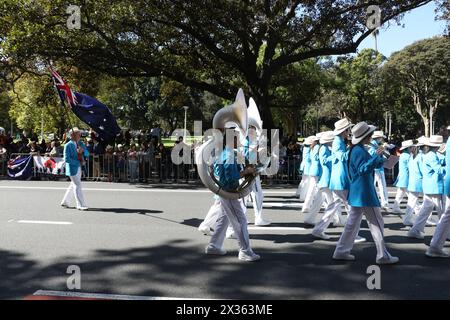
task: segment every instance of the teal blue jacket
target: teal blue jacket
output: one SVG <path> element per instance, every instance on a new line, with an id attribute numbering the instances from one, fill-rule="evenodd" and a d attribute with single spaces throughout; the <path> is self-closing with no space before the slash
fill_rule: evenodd
<path id="1" fill-rule="evenodd" d="M 302 156 L 302 161 L 300 165 L 300 169 L 303 173 L 303 175 L 309 175 L 310 167 L 311 166 L 310 151 L 311 151 L 309 146 L 305 146 L 303 147 Z"/>
<path id="2" fill-rule="evenodd" d="M 321 145 L 319 151 L 319 159 L 321 166 L 321 170 L 322 172 L 318 185 L 319 188 L 328 188 L 329 186 L 331 174 L 332 166 L 332 156 L 331 149 L 326 145 Z"/>
<path id="3" fill-rule="evenodd" d="M 226 146 L 219 157 L 213 165 L 214 173 L 218 180 L 220 185 L 224 190 L 229 191 L 234 191 L 239 187 L 240 173 L 242 166 L 237 163 L 237 158 L 235 155 L 234 150 Z"/>
<path id="4" fill-rule="evenodd" d="M 395 182 L 394 185 L 395 186 L 399 188 L 406 188 L 408 187 L 409 179 L 409 163 L 411 156 L 408 152 L 407 150 L 404 150 L 399 159 L 399 173 Z"/>
<path id="5" fill-rule="evenodd" d="M 374 185 L 374 170 L 384 163 L 384 159 L 376 154 L 371 156 L 360 143 L 359 145 L 354 146 L 349 155 L 349 176 L 350 184 L 348 198 L 349 205 L 356 207 L 380 207 L 380 203 Z"/>
<path id="6" fill-rule="evenodd" d="M 319 151 L 320 145 L 318 144 L 316 144 L 311 152 L 310 151 L 311 166 L 309 170 L 309 175 L 311 176 L 315 176 L 320 178 L 321 174 L 321 166 L 319 160 Z"/>
<path id="7" fill-rule="evenodd" d="M 423 176 L 422 171 L 423 153 L 419 152 L 416 156 L 415 158 L 411 157 L 408 165 L 409 167 L 408 191 L 413 192 L 419 193 L 423 193 Z"/>
<path id="8" fill-rule="evenodd" d="M 345 142 L 340 136 L 336 136 L 333 142 L 332 149 L 332 156 L 333 154 L 332 162 L 332 166 L 329 189 L 333 190 L 349 190 L 349 183 L 347 171 L 347 166 L 348 154 Z"/>
<path id="9" fill-rule="evenodd" d="M 76 143 L 71 140 L 65 144 L 64 149 L 64 157 L 66 172 L 65 171 L 66 176 L 74 176 L 77 174 L 78 170 L 80 167 L 80 162 L 78 158 L 77 147 Z"/>
<path id="10" fill-rule="evenodd" d="M 445 167 L 443 167 L 435 151 L 430 151 L 423 156 L 423 193 L 431 195 L 442 195 L 444 192 L 444 185 Z"/>

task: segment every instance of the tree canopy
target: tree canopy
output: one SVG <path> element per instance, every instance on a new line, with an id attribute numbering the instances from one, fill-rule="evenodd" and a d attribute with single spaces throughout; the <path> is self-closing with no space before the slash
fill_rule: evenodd
<path id="1" fill-rule="evenodd" d="M 358 45 L 373 32 L 366 27 L 368 5 L 377 4 L 382 12 L 381 24 L 388 21 L 399 21 L 403 13 L 426 4 L 432 0 L 388 0 L 373 2 L 342 0 L 337 1 L 319 0 L 240 1 L 228 0 L 207 1 L 203 0 L 182 1 L 174 0 L 100 0 L 96 1 L 76 0 L 49 0 L 31 1 L 3 0 L 0 5 L 0 45 L 3 64 L 20 71 L 33 68 L 51 60 L 80 68 L 103 72 L 110 75 L 128 77 L 135 76 L 156 77 L 163 76 L 189 87 L 210 92 L 225 99 L 233 99 L 238 87 L 242 87 L 255 98 L 267 127 L 273 127 L 273 119 L 270 107 L 277 102 L 275 78 L 290 65 L 312 58 L 328 55 L 338 55 L 356 52 Z M 81 5 L 81 30 L 68 30 L 66 10 L 69 4 Z"/>

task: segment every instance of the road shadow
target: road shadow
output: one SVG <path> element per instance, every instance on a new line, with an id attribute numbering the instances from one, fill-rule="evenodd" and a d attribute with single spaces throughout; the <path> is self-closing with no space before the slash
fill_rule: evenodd
<path id="1" fill-rule="evenodd" d="M 88 212 L 103 212 L 107 213 L 126 214 L 138 214 L 142 215 L 151 214 L 156 214 L 163 213 L 163 211 L 159 210 L 142 209 L 124 208 L 89 208 Z"/>
<path id="2" fill-rule="evenodd" d="M 367 267 L 374 264 L 376 251 L 373 243 L 355 245 L 353 252 L 358 260 L 354 262 L 337 262 L 331 259 L 335 247 L 334 243 L 310 243 L 309 235 L 277 236 L 269 236 L 277 243 L 295 243 L 290 247 L 282 246 L 270 250 L 254 245 L 254 250 L 262 256 L 262 260 L 255 263 L 246 263 L 237 259 L 237 245 L 224 257 L 203 255 L 203 247 L 182 239 L 177 239 L 152 246 L 135 248 L 94 250 L 89 256 L 68 255 L 45 265 L 22 253 L 8 250 L 0 250 L 0 299 L 20 299 L 40 289 L 67 291 L 66 281 L 70 275 L 66 273 L 69 265 L 80 266 L 82 277 L 82 291 L 87 292 L 149 296 L 166 296 L 184 298 L 260 299 L 415 299 L 450 299 L 450 261 L 427 259 L 422 249 L 401 250 L 390 249 L 392 254 L 400 257 L 400 264 L 381 267 L 381 290 L 369 291 L 366 286 Z"/>

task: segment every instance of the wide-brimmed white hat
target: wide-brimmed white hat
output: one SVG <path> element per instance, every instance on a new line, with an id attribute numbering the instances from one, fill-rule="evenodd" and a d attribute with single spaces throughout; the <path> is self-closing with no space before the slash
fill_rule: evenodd
<path id="1" fill-rule="evenodd" d="M 400 151 L 401 151 L 410 147 L 414 145 L 414 144 L 413 140 L 405 140 L 407 141 L 403 141 L 401 147 L 400 146 Z"/>
<path id="2" fill-rule="evenodd" d="M 449 127 L 448 125 L 447 130 L 450 130 L 450 126 Z"/>
<path id="3" fill-rule="evenodd" d="M 118 147 L 119 148 L 123 148 L 123 145 L 122 144 L 118 144 L 117 148 Z"/>
<path id="4" fill-rule="evenodd" d="M 315 135 L 320 141 L 321 136 L 325 133 L 324 132 L 320 132 Z"/>
<path id="5" fill-rule="evenodd" d="M 356 145 L 356 144 L 360 143 L 363 139 L 376 130 L 376 126 L 369 125 L 365 122 L 361 122 L 357 124 L 352 128 L 352 144 Z"/>
<path id="6" fill-rule="evenodd" d="M 334 131 L 327 131 L 322 134 L 319 142 L 320 144 L 324 144 L 329 143 L 334 141 L 335 136 Z"/>
<path id="7" fill-rule="evenodd" d="M 305 139 L 303 144 L 305 145 L 309 145 L 313 143 L 313 142 L 318 140 L 320 139 L 316 136 L 310 136 L 306 138 Z"/>
<path id="8" fill-rule="evenodd" d="M 443 143 L 443 137 L 440 135 L 433 135 L 424 142 L 424 144 L 427 146 L 436 147 L 440 147 Z"/>
<path id="9" fill-rule="evenodd" d="M 425 145 L 424 144 L 427 139 L 425 136 L 422 136 L 417 139 L 417 143 L 414 145 L 418 147 Z"/>
<path id="10" fill-rule="evenodd" d="M 383 131 L 375 131 L 373 134 L 372 138 L 374 139 L 381 138 L 386 138 L 386 136 L 385 136 Z"/>
<path id="11" fill-rule="evenodd" d="M 346 118 L 344 118 L 340 120 L 336 122 L 335 122 L 334 126 L 335 128 L 333 132 L 335 135 L 339 135 L 340 134 L 346 130 L 352 127 L 354 125 Z"/>

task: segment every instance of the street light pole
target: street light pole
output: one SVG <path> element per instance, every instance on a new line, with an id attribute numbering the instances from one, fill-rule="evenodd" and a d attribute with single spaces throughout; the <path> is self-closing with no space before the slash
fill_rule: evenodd
<path id="1" fill-rule="evenodd" d="M 183 139 L 184 143 L 186 143 L 186 139 L 187 127 L 187 111 L 189 107 L 187 106 L 183 106 L 184 110 L 185 110 L 184 125 Z"/>

